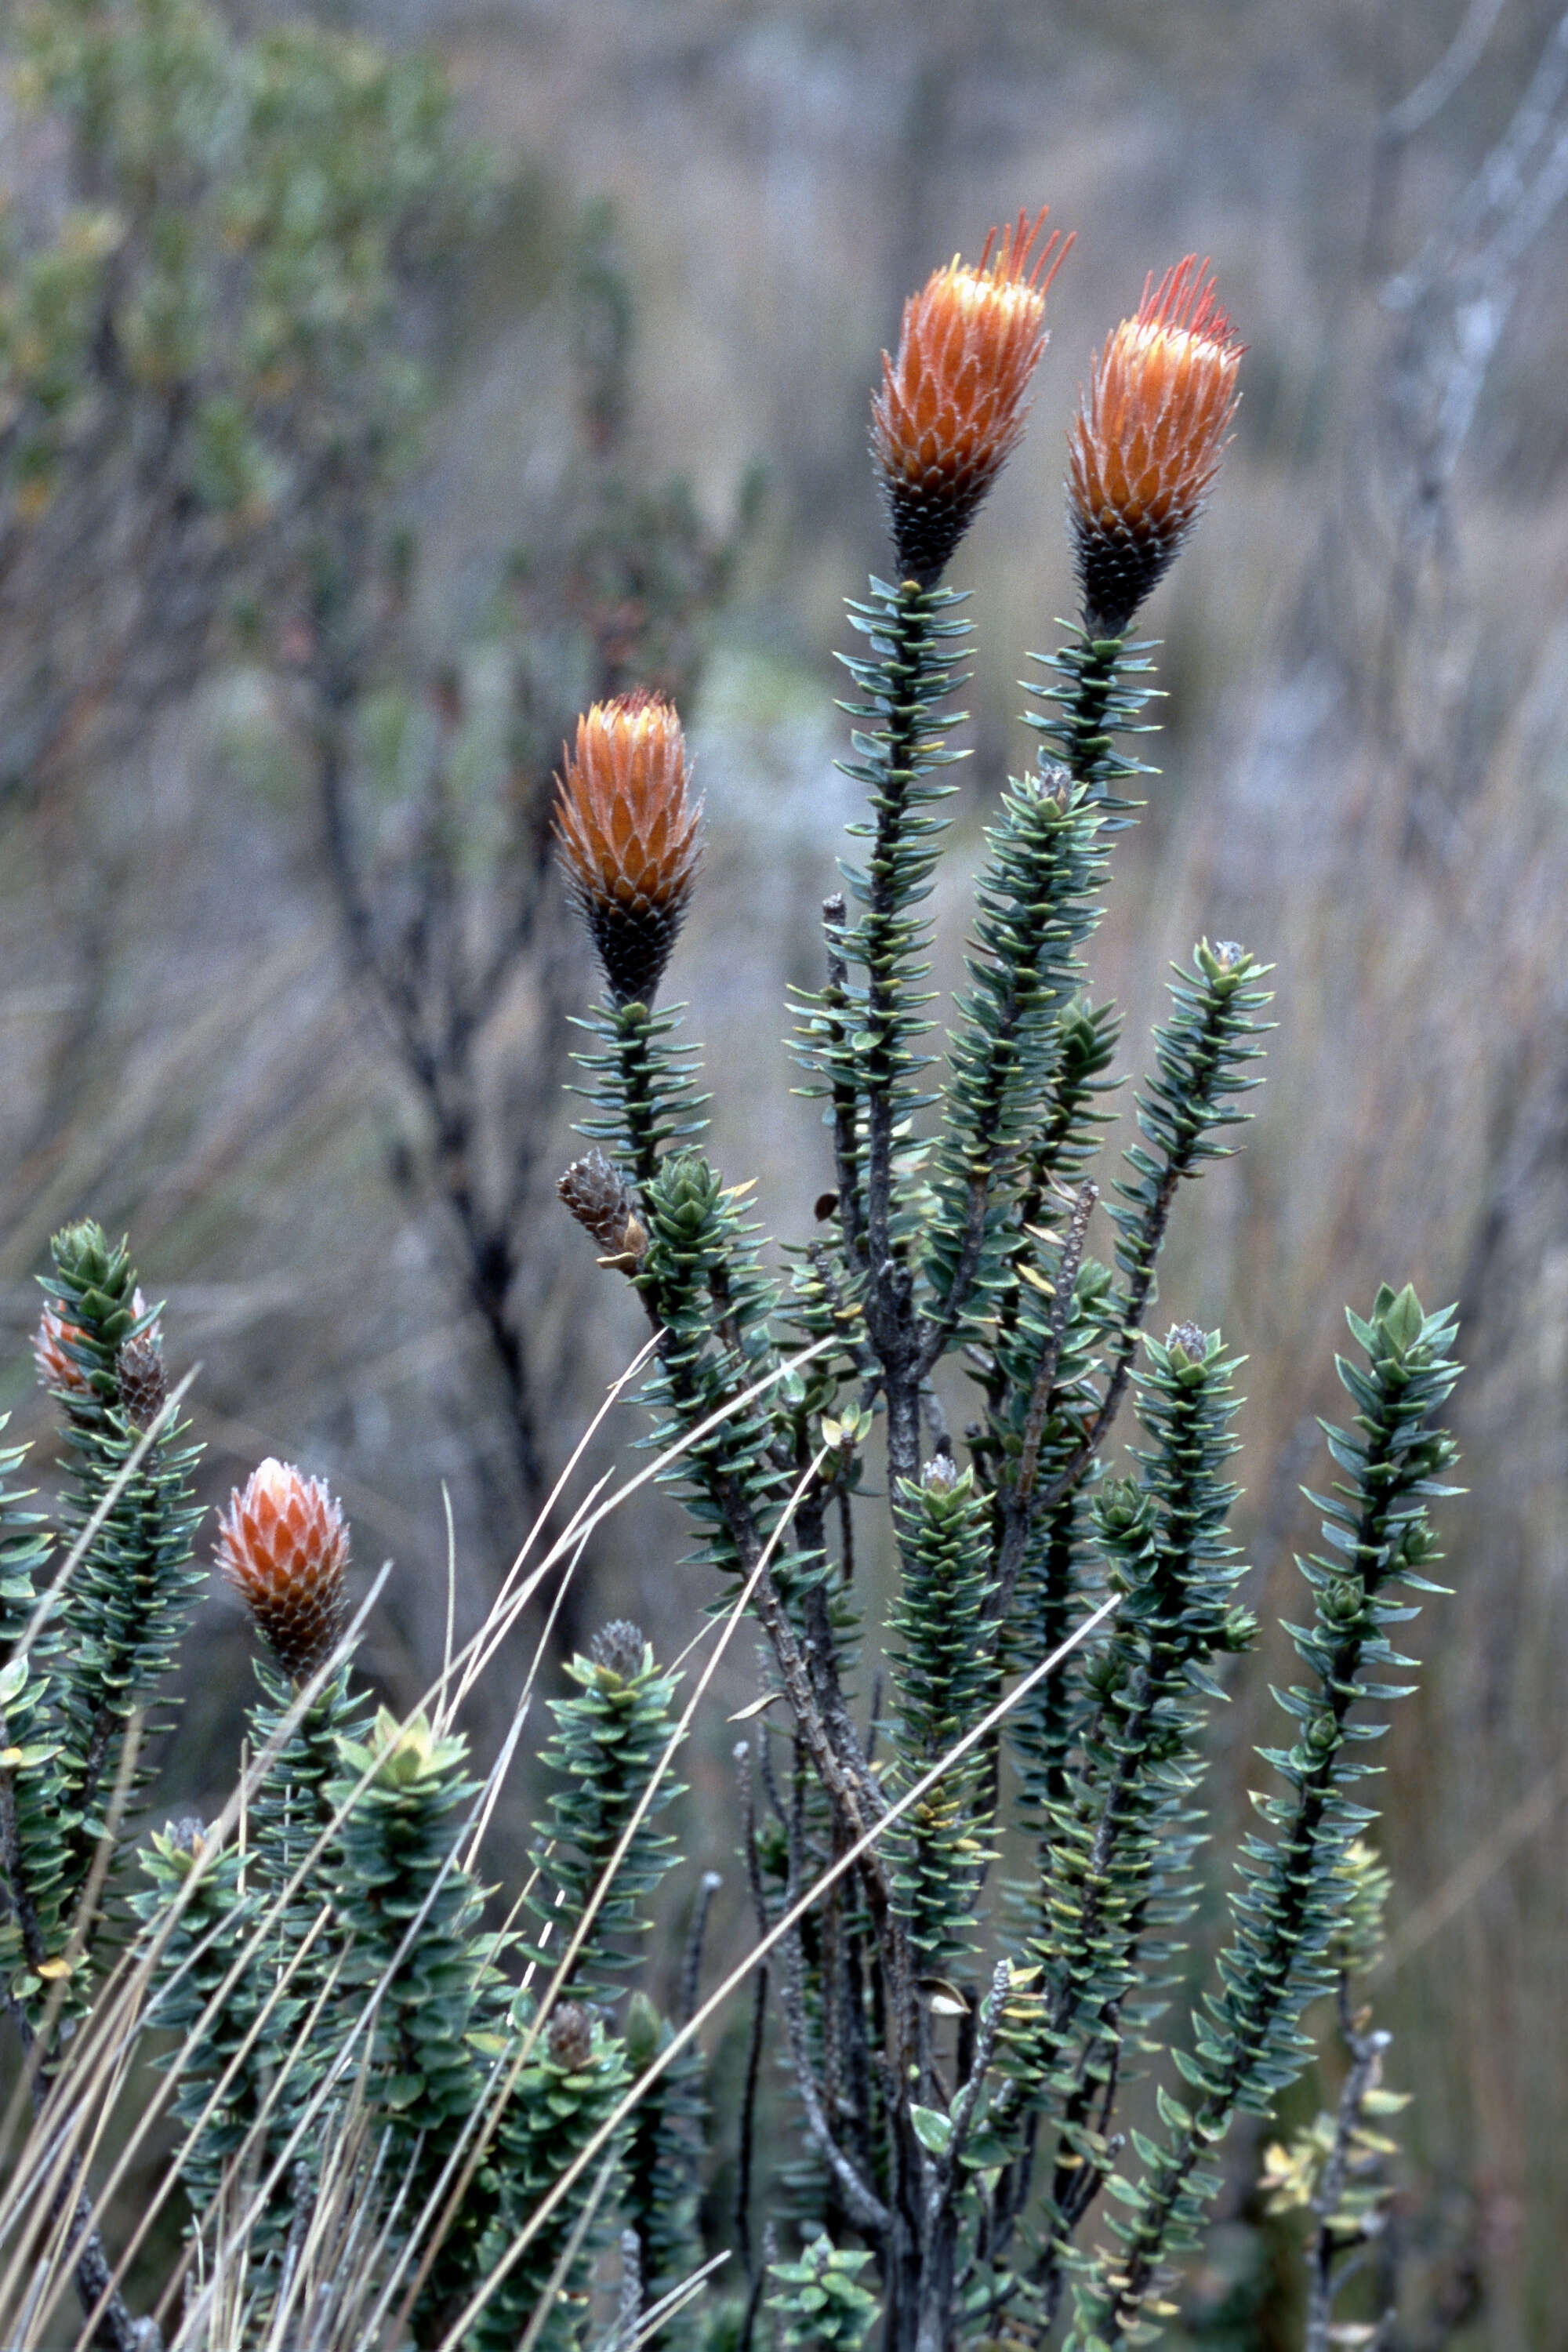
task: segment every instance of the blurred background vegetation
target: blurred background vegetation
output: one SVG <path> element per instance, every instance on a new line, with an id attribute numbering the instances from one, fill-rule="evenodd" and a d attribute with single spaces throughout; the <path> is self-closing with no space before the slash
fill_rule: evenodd
<path id="1" fill-rule="evenodd" d="M 1185 1203 L 1161 1311 L 1215 1323 L 1248 1356 L 1245 1526 L 1265 1622 L 1280 1608 L 1342 1306 L 1386 1277 L 1464 1307 L 1466 1500 L 1447 1517 L 1457 1602 L 1434 1620 L 1422 1697 L 1391 1743 L 1384 1841 L 1398 1888 L 1382 2017 L 1395 2032 L 1390 2079 L 1417 2088 L 1398 2231 L 1418 2257 L 1410 2337 L 1517 2351 L 1568 2342 L 1559 2225 L 1568 2207 L 1568 1769 L 1558 1685 L 1568 1660 L 1568 20 L 1539 0 L 979 0 L 950 11 L 898 0 L 324 0 L 313 16 L 256 0 L 5 0 L 0 88 L 0 1284 L 15 1431 L 47 1436 L 26 1347 L 48 1233 L 78 1213 L 129 1228 L 177 1371 L 195 1359 L 212 1501 L 270 1451 L 327 1475 L 351 1511 L 361 1572 L 396 1559 L 370 1663 L 406 1703 L 440 1659 L 450 1525 L 461 1630 L 476 1624 L 606 1383 L 639 1342 L 634 1300 L 598 1275 L 552 1194 L 570 1135 L 568 1015 L 591 985 L 548 861 L 549 771 L 584 700 L 645 678 L 681 698 L 709 809 L 704 879 L 670 982 L 710 1045 L 718 1161 L 793 1235 L 827 1178 L 820 1130 L 787 1092 L 783 988 L 816 974 L 817 912 L 853 797 L 835 772 L 839 600 L 887 558 L 864 451 L 868 393 L 904 293 L 999 217 L 1045 198 L 1079 242 L 1056 286 L 1032 432 L 964 551 L 982 635 L 961 821 L 972 845 L 1001 772 L 1026 758 L 1013 678 L 1071 601 L 1059 489 L 1065 425 L 1097 341 L 1169 261 L 1206 250 L 1248 350 L 1239 427 L 1212 511 L 1150 614 L 1168 695 L 1147 817 L 1127 844 L 1095 979 L 1145 1031 L 1168 960 L 1206 931 L 1275 960 L 1280 1024 L 1247 1152 Z M 574 1591 L 566 1638 L 627 1612 L 671 1655 L 696 1622 L 676 1512 L 655 1498 L 614 1522 Z M 169 1770 L 183 1802 L 226 1787 L 249 1669 L 238 1607 L 214 1591 Z M 1196 2340 L 1265 2343 L 1266 2240 L 1194 2283 Z M 944 981 L 961 955 L 963 856 L 938 899 Z M 721 1807 L 729 1789 L 723 1726 L 688 1775 Z M 1235 1721 L 1229 1803 L 1244 1808 L 1253 1722 Z M 492 1746 L 514 1696 L 498 1675 L 473 1730 Z M 637 1433 L 616 1414 L 584 1477 Z"/>

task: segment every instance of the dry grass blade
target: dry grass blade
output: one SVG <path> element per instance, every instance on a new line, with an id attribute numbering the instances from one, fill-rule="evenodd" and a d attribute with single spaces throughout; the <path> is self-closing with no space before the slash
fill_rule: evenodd
<path id="1" fill-rule="evenodd" d="M 490 2277 L 442 2337 L 437 2352 L 455 2352 L 489 2299 L 590 2165 L 611 2141 L 656 2081 L 661 2078 L 749 1975 L 903 1815 L 925 1798 L 960 1760 L 994 1731 L 1027 1695 L 1067 1660 L 1121 1606 L 1121 1596 L 1114 1593 L 1086 1616 L 1065 1641 L 1019 1679 L 1018 1683 L 935 1763 L 894 1801 L 875 1824 L 850 1843 L 781 1916 L 683 2026 L 679 2027 L 605 2123 L 601 2125 L 537 2207 Z"/>
<path id="2" fill-rule="evenodd" d="M 191 1903 L 225 1838 L 239 1821 L 256 1789 L 332 1672 L 337 1659 L 350 1649 L 380 1595 L 391 1564 L 382 1570 L 347 1630 L 339 1649 L 297 1693 L 272 1738 L 250 1758 L 246 1771 L 210 1829 L 205 1845 L 177 1897 L 162 1916 L 153 1933 L 120 1958 L 93 2010 L 70 2044 L 69 2096 L 80 2115 L 94 2106 L 137 2034 L 148 1990 L 170 1936 Z M 168 2104 L 175 2078 L 171 2075 L 151 2095 L 92 2205 L 94 2223 Z M 207 2024 L 259 1946 L 260 1928 L 257 1939 L 241 1952 L 204 2016 Z M 16 2293 L 19 2252 L 0 2277 L 0 2327 L 4 2327 L 11 2296 Z M 173 2189 L 172 2175 L 159 2188 L 137 2233 L 138 2241 Z M 0 2198 L 0 2242 L 13 2220 L 14 2182 Z M 303 1864 L 288 1893 L 302 1883 L 307 1864 Z M 26 2215 L 14 2217 L 26 2236 Z M 128 2258 L 123 2256 L 114 2273 L 117 2282 Z"/>
<path id="3" fill-rule="evenodd" d="M 517 2347 L 517 2352 L 532 2352 L 555 2306 L 556 2300 L 589 2233 L 592 2224 L 615 2177 L 617 2167 L 616 2153 L 612 2149 L 600 2169 L 588 2198 L 574 2223 Z"/>
<path id="4" fill-rule="evenodd" d="M 171 1392 L 147 1429 L 142 1432 L 105 1487 L 100 1497 L 67 1551 L 58 1569 L 39 1598 L 25 1632 L 12 1652 L 13 1658 L 27 1658 L 75 1570 L 90 1549 L 108 1517 L 152 1450 L 174 1426 L 180 1404 L 203 1369 L 199 1362 L 193 1365 Z"/>
<path id="5" fill-rule="evenodd" d="M 390 1570 L 378 1575 L 332 1656 L 299 1689 L 273 1737 L 247 1757 L 237 1785 L 213 1823 L 186 1883 L 150 1935 L 121 1957 L 71 2045 L 68 2084 L 59 2084 L 0 2200 L 0 2245 L 13 2239 L 11 2258 L 0 2280 L 0 2328 L 37 2332 L 69 2289 L 68 2215 L 57 2225 L 25 2284 L 20 2271 L 37 2197 L 58 2195 L 63 2181 L 91 2166 L 122 2090 L 126 2067 L 167 1941 L 228 1836 L 244 1827 L 258 1790 L 340 1661 L 353 1653 Z M 480 1629 L 458 1652 L 446 1644 L 441 1672 L 420 1701 L 445 1727 L 552 1567 L 564 1558 L 567 1570 L 534 1651 L 508 1736 L 470 1810 L 448 1866 L 471 1864 L 485 1832 L 530 1709 L 556 1612 L 592 1529 L 725 1416 L 720 1412 L 605 1496 L 601 1480 L 579 1507 L 545 1557 L 520 1582 L 527 1543 Z M 277 2079 L 234 2159 L 221 2242 L 229 2249 L 188 2300 L 179 2340 L 218 2342 L 246 2305 L 243 2249 L 247 2231 L 312 2130 L 326 2129 L 342 2106 L 354 2053 L 366 2048 L 376 2006 L 373 1996 L 325 2081 L 315 2088 L 282 2153 L 246 2191 L 241 2185 L 267 2137 L 282 2086 Z M 194 2146 L 294 1979 L 326 1917 L 324 1910 L 263 2004 L 258 2018 L 183 2138 L 174 2164 L 152 2193 L 79 2340 L 84 2345 L 174 2190 L 180 2154 Z M 83 2227 L 94 2228 L 163 2116 L 179 2078 L 174 2069 L 146 2099 L 96 2193 L 84 2206 Z M 194 1373 L 171 1394 L 160 1420 L 134 1450 L 37 1608 L 30 1640 L 151 1443 L 176 1410 Z M 268 1930 L 263 1921 L 247 1936 L 195 2029 L 198 2039 L 259 1952 Z M 356 1786 L 310 1845 L 279 1898 L 291 1900 L 321 1858 L 360 1791 Z M 284 2053 L 283 2075 L 303 2048 L 334 1979 L 329 1979 Z M 741 1615 L 734 1613 L 686 1713 L 687 1728 Z M 766 1377 L 727 1409 L 742 1407 L 816 1350 L 808 1350 Z M 645 1348 L 606 1395 L 601 1419 L 647 1358 Z M 685 1728 L 664 1756 L 637 1812 L 643 1819 Z M 361 2332 L 368 2345 L 385 2319 L 384 2291 Z M 384 2223 L 376 2252 L 384 2257 L 389 2242 Z M 203 1941 L 182 1966 L 187 1969 L 208 1945 Z M 465 2148 L 470 2178 L 476 2140 Z M 572 1465 L 550 1499 L 558 1501 Z"/>
<path id="6" fill-rule="evenodd" d="M 817 1477 L 827 1454 L 824 1448 L 797 1483 L 755 1565 L 724 1618 L 720 1636 L 663 1750 L 637 1801 L 557 1964 L 485 2121 L 484 2138 L 493 2129 L 534 2049 L 552 2007 L 589 1936 L 609 1890 L 696 1716 L 721 1661 L 791 1524 L 802 1498 Z M 398 2315 L 399 2326 L 404 2325 L 445 2232 L 449 2228 L 478 2163 L 479 2142 L 438 2220 L 428 2247 Z"/>
<path id="7" fill-rule="evenodd" d="M 132 1964 L 123 1959 L 72 2050 L 72 2081 L 79 2085 L 85 2073 L 90 2096 L 101 2102 L 100 2061 L 134 2039 L 149 1981 L 170 1934 L 194 1896 L 208 1864 L 199 1859 L 185 1886 Z M 231 1829 L 243 1826 L 249 1805 L 271 1765 L 342 1659 L 351 1654 L 390 1573 L 390 1562 L 384 1567 L 333 1654 L 299 1691 L 275 1734 L 263 1748 L 250 1755 L 235 1791 L 206 1833 L 205 1848 L 216 1856 Z M 120 2185 L 146 2138 L 163 2114 L 178 2079 L 177 2071 L 165 2077 L 132 2128 L 109 2176 L 90 2203 L 89 2223 L 91 2227 Z M 223 2075 L 182 2146 L 192 2146 L 267 2021 L 304 1953 L 295 1954 L 282 1982 L 273 1990 L 251 2034 Z M 116 2287 L 174 2189 L 179 2158 L 153 2192 L 110 2277 L 110 2287 Z M 197 2025 L 197 2035 L 207 2029 L 234 1986 L 256 1958 L 267 1931 L 263 1923 L 243 1945 Z M 310 1847 L 279 1899 L 289 1900 L 320 1861 L 358 1793 L 357 1788 Z M 471 1844 L 477 1845 L 522 1727 L 527 1696 L 496 1767 L 488 1778 Z M 492 1621 L 488 1621 L 460 1654 L 445 1661 L 442 1674 L 425 1694 L 421 1705 L 438 1705 L 457 1671 L 479 1651 Z M 585 1533 L 582 1526 L 584 1506 L 529 1584 L 529 1595 L 565 1547 L 575 1544 L 572 1562 L 580 1558 Z M 317 2121 L 342 2077 L 341 2067 L 310 2102 L 289 2146 L 292 2149 L 307 2126 Z M 90 1528 L 85 1532 L 37 1612 L 40 1620 L 90 1538 Z M 69 2284 L 55 2265 L 45 2286 L 46 2308 L 51 2308 Z M 96 1517 L 99 1521 L 144 1452 L 144 1444 L 132 1454 Z M 0 2281 L 0 2315 L 4 2315 L 15 2288 L 16 2255 Z M 531 1664 L 527 1690 L 531 1691 L 543 1654 L 543 1638 Z M 0 2243 L 6 2235 L 9 2200 L 0 2198 Z M 174 1412 L 189 1380 L 169 1398 L 163 1418 Z M 276 2183 L 270 2175 L 251 2204 L 257 2207 Z M 345 2058 L 367 2022 L 363 2018 L 345 2052 Z M 254 2126 L 251 2137 L 265 2131 L 267 2113 Z M 639 1354 L 625 1377 L 630 1378 L 643 1359 Z M 618 1382 L 606 1401 L 606 1410 L 623 1384 Z M 597 1500 L 602 1484 L 588 1500 Z M 604 1509 L 613 1508 L 619 1492 Z M 59 2163 L 71 2161 L 68 2150 Z"/>
<path id="8" fill-rule="evenodd" d="M 727 2248 L 710 2258 L 646 2311 L 635 2330 L 626 2336 L 618 2333 L 605 2352 L 639 2352 L 639 2347 L 654 2339 L 662 2328 L 700 2296 L 704 2286 L 731 2260 L 731 2250 Z"/>

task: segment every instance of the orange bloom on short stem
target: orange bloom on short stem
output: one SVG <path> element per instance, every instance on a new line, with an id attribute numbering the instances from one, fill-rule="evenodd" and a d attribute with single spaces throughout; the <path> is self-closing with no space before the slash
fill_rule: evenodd
<path id="1" fill-rule="evenodd" d="M 662 697 L 638 692 L 593 706 L 578 721 L 575 751 L 565 746 L 554 827 L 569 886 L 592 935 L 612 994 L 620 1003 L 652 1003 L 684 915 L 698 864 L 700 805 L 690 800 L 685 741 L 677 712 Z"/>
<path id="2" fill-rule="evenodd" d="M 341 1507 L 321 1480 L 308 1479 L 295 1467 L 269 1457 L 254 1472 L 243 1490 L 232 1493 L 227 1512 L 220 1518 L 216 1555 L 218 1566 L 239 1592 L 286 1674 L 298 1682 L 305 1680 L 330 1656 L 342 1633 L 346 1606 L 345 1578 L 349 1557 L 349 1532 Z"/>
<path id="3" fill-rule="evenodd" d="M 1207 266 L 1190 255 L 1156 286 L 1150 277 L 1137 317 L 1121 322 L 1098 360 L 1090 390 L 1069 433 L 1068 502 L 1087 628 L 1091 636 L 1120 636 L 1174 556 L 1205 500 L 1236 408 L 1237 369 L 1244 351 L 1218 304 Z"/>
<path id="4" fill-rule="evenodd" d="M 1032 378 L 1046 340 L 1046 293 L 1071 242 L 1054 233 L 1029 259 L 1047 215 L 1044 206 L 1031 226 L 1022 210 L 1016 225 L 990 234 L 978 266 L 954 262 L 932 274 L 923 289 L 905 303 L 898 357 L 882 354 L 882 385 L 872 404 L 872 452 L 879 471 L 901 573 L 926 587 L 934 585 L 1023 430 Z"/>

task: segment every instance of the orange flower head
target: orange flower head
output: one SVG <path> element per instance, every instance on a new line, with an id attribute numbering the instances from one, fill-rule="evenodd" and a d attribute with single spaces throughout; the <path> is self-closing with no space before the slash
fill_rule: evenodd
<path id="1" fill-rule="evenodd" d="M 269 1457 L 252 1474 L 243 1491 L 236 1490 L 220 1522 L 216 1551 L 217 1565 L 239 1592 L 285 1673 L 297 1682 L 306 1680 L 330 1656 L 341 1633 L 346 1607 L 345 1577 L 349 1556 L 349 1533 L 342 1509 L 322 1481 L 306 1478 L 296 1467 Z"/>
<path id="2" fill-rule="evenodd" d="M 1205 500 L 1237 402 L 1237 376 L 1243 350 L 1217 301 L 1207 263 L 1189 255 L 1156 286 L 1150 276 L 1137 316 L 1121 322 L 1098 360 L 1090 390 L 1069 433 L 1068 506 L 1084 603 L 1084 625 L 1092 637 L 1120 636 L 1172 561 Z"/>
<path id="3" fill-rule="evenodd" d="M 660 696 L 640 691 L 594 705 L 578 721 L 575 755 L 564 745 L 554 828 L 571 891 L 588 926 L 612 994 L 619 1003 L 651 1003 L 668 960 L 689 900 L 698 863 L 700 804 L 690 800 L 684 735 L 675 709 Z"/>
<path id="4" fill-rule="evenodd" d="M 932 587 L 1022 433 L 1029 404 L 1029 386 L 1046 340 L 1046 293 L 1071 242 L 1055 233 L 1035 252 L 1047 208 L 1043 207 L 1031 226 L 1021 210 L 1016 224 L 989 235 L 978 266 L 963 265 L 957 257 L 905 303 L 898 356 L 882 355 L 882 384 L 872 404 L 872 453 L 880 476 L 901 575 Z"/>
<path id="5" fill-rule="evenodd" d="M 69 1398 L 91 1398 L 94 1392 L 90 1378 L 70 1350 L 86 1348 L 86 1338 L 79 1327 L 65 1318 L 52 1300 L 46 1300 L 34 1339 L 35 1360 L 39 1382 L 45 1389 Z"/>

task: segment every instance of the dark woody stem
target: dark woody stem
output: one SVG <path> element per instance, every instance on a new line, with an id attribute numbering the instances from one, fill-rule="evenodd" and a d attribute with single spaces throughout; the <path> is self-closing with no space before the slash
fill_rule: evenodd
<path id="1" fill-rule="evenodd" d="M 1330 2352 L 1335 2338 L 1333 2305 L 1340 2281 L 1339 2270 L 1371 2234 L 1371 2223 L 1359 2241 L 1333 2224 L 1349 2178 L 1356 2139 L 1363 2125 L 1363 2104 L 1377 2084 L 1383 2055 L 1392 2039 L 1387 2032 L 1371 2028 L 1364 2014 L 1359 2021 L 1351 2007 L 1349 1979 L 1342 1973 L 1336 1994 L 1341 2035 L 1351 2062 L 1338 2104 L 1333 2146 L 1310 2203 L 1319 2226 L 1309 2253 L 1309 2294 L 1303 2341 L 1304 2352 Z"/>
<path id="2" fill-rule="evenodd" d="M 152 2323 L 133 2320 L 116 2285 L 87 2194 L 79 2186 L 80 2157 L 74 2151 L 66 2158 L 62 2175 L 51 2199 L 51 2218 L 58 2216 L 68 2202 L 74 2209 L 67 2242 L 74 2253 L 77 2289 L 84 2313 L 93 2324 L 89 2341 L 110 2352 L 159 2352 L 162 2337 Z M 42 2121 L 47 2112 L 53 2077 L 39 2060 L 32 2025 L 20 2003 L 9 1997 L 6 2001 L 22 2043 L 35 2120 Z"/>
<path id="3" fill-rule="evenodd" d="M 827 962 L 827 980 L 822 1001 L 830 1024 L 829 1041 L 833 1071 L 832 1091 L 835 1171 L 838 1192 L 838 1213 L 847 1264 L 855 1266 L 864 1245 L 862 1181 L 856 1087 L 842 1075 L 848 1046 L 847 984 L 847 969 L 844 953 L 844 929 L 847 909 L 843 895 L 836 892 L 824 901 L 823 915 Z"/>
<path id="4" fill-rule="evenodd" d="M 1187 2178 L 1222 2132 L 1263 2051 L 1276 2013 L 1287 1998 L 1312 1881 L 1311 1864 L 1334 1793 L 1342 1727 L 1356 1696 L 1363 1634 L 1356 1626 L 1340 1639 L 1322 1680 L 1322 1702 L 1333 1727 L 1332 1739 L 1322 1744 L 1313 1768 L 1301 1777 L 1294 1815 L 1269 1864 L 1272 1887 L 1268 1965 L 1252 1969 L 1233 1995 L 1234 2028 L 1232 2054 L 1150 2172 L 1149 2192 L 1136 2229 L 1131 2231 L 1100 2323 L 1107 2341 L 1113 2345 L 1126 2341 L 1162 2266 L 1168 2231 Z M 1365 1488 L 1381 1498 L 1364 1507 L 1356 1531 L 1355 1557 L 1363 1560 L 1386 1559 L 1394 1485 L 1385 1429 L 1375 1432 L 1367 1456 Z"/>

